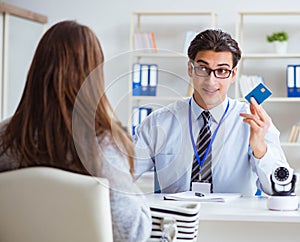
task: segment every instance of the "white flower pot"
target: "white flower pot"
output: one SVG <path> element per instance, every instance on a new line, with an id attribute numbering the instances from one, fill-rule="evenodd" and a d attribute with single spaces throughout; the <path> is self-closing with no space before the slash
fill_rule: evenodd
<path id="1" fill-rule="evenodd" d="M 287 41 L 275 41 L 273 42 L 274 44 L 274 49 L 276 53 L 281 54 L 287 53 Z"/>

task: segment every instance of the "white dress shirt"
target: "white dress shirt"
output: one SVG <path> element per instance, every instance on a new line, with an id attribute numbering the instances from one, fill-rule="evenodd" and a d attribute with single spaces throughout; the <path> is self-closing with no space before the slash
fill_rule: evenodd
<path id="1" fill-rule="evenodd" d="M 212 170 L 213 188 L 214 192 L 232 192 L 241 193 L 244 195 L 254 195 L 258 187 L 266 193 L 272 194 L 270 176 L 275 168 L 281 166 L 288 166 L 285 156 L 281 148 L 279 137 L 280 133 L 272 123 L 265 137 L 267 145 L 267 152 L 261 159 L 257 159 L 253 156 L 251 148 L 249 144 L 250 126 L 243 122 L 243 118 L 238 115 L 241 113 L 249 113 L 249 104 L 232 99 L 226 98 L 223 103 L 214 108 L 209 110 L 213 118 L 210 123 L 210 129 L 214 132 L 229 102 L 229 108 L 219 128 L 212 146 Z M 194 153 L 189 130 L 189 119 L 188 115 L 189 105 L 189 99 L 184 99 L 162 108 L 151 113 L 136 129 L 134 140 L 136 152 L 135 167 L 135 174 L 137 178 L 143 173 L 152 169 L 155 163 L 157 178 L 162 193 L 172 193 L 190 190 L 191 171 Z M 203 120 L 201 116 L 202 109 L 192 98 L 191 102 L 192 118 L 192 132 L 195 141 L 200 130 L 203 125 Z"/>

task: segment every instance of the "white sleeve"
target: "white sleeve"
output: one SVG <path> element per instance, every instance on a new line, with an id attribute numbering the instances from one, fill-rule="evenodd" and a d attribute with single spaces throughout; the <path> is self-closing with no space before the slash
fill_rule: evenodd
<path id="1" fill-rule="evenodd" d="M 272 196 L 272 192 L 270 176 L 275 168 L 282 166 L 290 167 L 286 160 L 284 153 L 281 147 L 279 137 L 280 133 L 272 123 L 266 136 L 265 140 L 267 144 L 267 151 L 265 155 L 260 159 L 255 158 L 252 152 L 250 158 L 251 162 L 254 166 L 258 177 L 258 186 L 267 194 Z"/>
<path id="2" fill-rule="evenodd" d="M 152 159 L 153 155 L 154 140 L 157 140 L 153 136 L 153 130 L 151 130 L 151 117 L 148 117 L 143 123 L 136 128 L 136 132 L 133 138 L 133 142 L 135 146 L 134 172 L 134 178 L 137 179 L 145 172 L 149 171 L 154 167 L 154 163 Z"/>

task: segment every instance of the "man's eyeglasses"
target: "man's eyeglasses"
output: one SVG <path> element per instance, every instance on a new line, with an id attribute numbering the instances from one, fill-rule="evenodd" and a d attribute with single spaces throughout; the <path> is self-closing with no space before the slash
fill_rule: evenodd
<path id="1" fill-rule="evenodd" d="M 213 69 L 203 66 L 195 66 L 193 62 L 191 60 L 191 64 L 194 71 L 197 76 L 206 77 L 210 76 L 211 72 L 213 72 L 215 77 L 220 79 L 224 79 L 229 78 L 231 74 L 234 70 L 234 69 L 229 70 L 227 69 L 221 68 L 217 69 Z"/>

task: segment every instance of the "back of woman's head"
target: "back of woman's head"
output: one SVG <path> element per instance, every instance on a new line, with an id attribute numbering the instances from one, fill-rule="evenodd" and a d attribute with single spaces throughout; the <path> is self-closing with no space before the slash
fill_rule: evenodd
<path id="1" fill-rule="evenodd" d="M 89 28 L 74 21 L 63 21 L 52 26 L 44 35 L 39 43 L 29 70 L 24 91 L 18 107 L 6 129 L 6 133 L 2 136 L 3 140 L 1 145 L 4 150 L 9 149 L 14 157 L 21 160 L 27 165 L 52 165 L 67 169 L 71 166 L 82 173 L 87 173 L 76 152 L 72 135 L 72 115 L 75 101 L 82 86 L 93 72 L 94 86 L 84 93 L 83 98 L 80 102 L 78 114 L 86 125 L 90 125 L 88 116 L 94 109 L 94 125 L 95 133 L 99 136 L 104 133 L 111 133 L 115 123 L 111 117 L 110 106 L 104 91 L 103 68 L 104 59 L 101 46 L 96 36 Z M 116 136 L 126 137 L 121 130 L 117 128 Z M 121 142 L 128 142 L 125 137 Z"/>
<path id="2" fill-rule="evenodd" d="M 63 113 L 67 111 L 72 111 L 72 106 L 75 100 L 77 94 L 82 84 L 90 73 L 98 67 L 102 70 L 102 66 L 104 59 L 101 47 L 97 38 L 91 30 L 87 27 L 79 24 L 73 21 L 63 21 L 52 26 L 45 34 L 42 38 L 38 46 L 29 71 L 26 86 L 23 97 L 26 102 L 31 102 L 35 110 L 46 114 L 45 110 L 54 111 L 62 111 Z M 103 77 L 100 71 L 99 82 L 103 91 Z M 61 110 L 58 109 L 56 105 L 60 105 Z"/>

